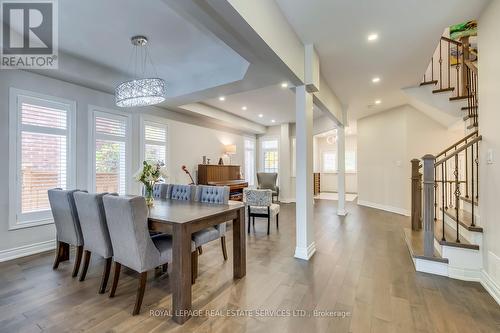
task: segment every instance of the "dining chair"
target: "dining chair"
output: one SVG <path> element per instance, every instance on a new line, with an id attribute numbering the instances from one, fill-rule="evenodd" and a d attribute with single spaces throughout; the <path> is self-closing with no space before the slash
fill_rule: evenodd
<path id="1" fill-rule="evenodd" d="M 82 233 L 78 215 L 75 204 L 73 194 L 76 190 L 63 190 L 58 188 L 48 190 L 48 196 L 56 230 L 56 234 L 57 245 L 55 259 L 53 265 L 53 270 L 57 269 L 61 261 L 68 260 L 69 258 L 69 246 L 71 245 L 76 246 L 76 253 L 72 276 L 72 277 L 76 277 L 78 273 L 82 257 L 84 240 Z"/>
<path id="2" fill-rule="evenodd" d="M 169 190 L 169 184 L 163 183 L 158 183 L 153 186 L 153 197 L 157 199 L 169 199 L 170 195 Z M 145 189 L 143 186 L 142 194 L 144 197 L 145 193 Z"/>
<path id="3" fill-rule="evenodd" d="M 98 293 L 102 294 L 105 292 L 110 273 L 113 252 L 103 204 L 103 196 L 109 193 L 90 194 L 85 192 L 73 192 L 74 199 L 80 222 L 82 232 L 84 239 L 84 254 L 82 271 L 80 275 L 80 281 L 84 281 L 87 273 L 92 253 L 102 256 L 105 259 L 104 268 Z"/>
<path id="4" fill-rule="evenodd" d="M 255 227 L 255 217 L 262 217 L 267 218 L 267 233 L 269 236 L 270 230 L 270 221 L 273 216 L 276 220 L 276 228 L 279 229 L 279 216 L 280 206 L 272 202 L 272 191 L 268 189 L 267 190 L 251 189 L 243 189 L 243 200 L 247 208 L 248 220 L 248 233 L 250 233 L 250 220 L 252 217 L 252 222 Z"/>
<path id="5" fill-rule="evenodd" d="M 140 274 L 139 281 L 134 308 L 132 314 L 137 315 L 140 311 L 141 306 L 144 295 L 147 278 L 147 272 L 172 261 L 172 236 L 164 234 L 152 237 L 149 235 L 148 226 L 148 209 L 144 198 L 140 196 L 130 197 L 124 197 L 109 195 L 104 195 L 103 202 L 113 251 L 114 273 L 112 286 L 109 297 L 114 297 L 115 295 L 122 265 L 134 270 Z M 194 242 L 192 242 L 192 253 L 196 253 Z M 197 264 L 197 261 L 192 260 L 192 265 Z M 191 271 L 195 272 L 193 266 Z"/>
<path id="6" fill-rule="evenodd" d="M 196 186 L 194 185 L 188 185 L 170 184 L 169 187 L 169 198 L 173 200 L 193 201 L 196 193 Z"/>
<path id="7" fill-rule="evenodd" d="M 209 242 L 216 240 L 220 238 L 221 242 L 222 252 L 224 260 L 227 260 L 226 240 L 225 236 L 226 230 L 226 224 L 225 222 L 218 225 L 201 230 L 193 234 L 193 239 L 200 254 L 201 250 L 201 246 Z M 229 186 L 213 186 L 199 185 L 196 189 L 195 201 L 212 204 L 227 204 L 229 199 Z"/>
<path id="8" fill-rule="evenodd" d="M 272 191 L 272 198 L 276 197 L 276 200 L 278 200 L 279 194 L 279 188 L 276 184 L 277 182 L 278 174 L 276 173 L 269 173 L 259 172 L 261 173 L 257 173 L 257 180 L 258 184 L 257 188 L 260 189 L 268 189 Z"/>

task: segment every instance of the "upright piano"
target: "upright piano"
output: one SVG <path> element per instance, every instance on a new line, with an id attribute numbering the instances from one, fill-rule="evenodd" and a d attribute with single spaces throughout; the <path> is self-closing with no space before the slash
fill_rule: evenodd
<path id="1" fill-rule="evenodd" d="M 230 186 L 230 200 L 241 201 L 243 198 L 243 189 L 248 187 L 248 183 L 243 179 L 241 179 L 241 173 L 240 166 L 236 165 L 222 165 L 200 164 L 198 166 L 198 184 L 202 185 L 221 186 Z"/>

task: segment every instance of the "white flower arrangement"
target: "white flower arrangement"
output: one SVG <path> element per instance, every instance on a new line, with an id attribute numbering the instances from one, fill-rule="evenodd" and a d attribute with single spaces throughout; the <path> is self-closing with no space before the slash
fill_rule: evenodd
<path id="1" fill-rule="evenodd" d="M 162 161 L 158 161 L 153 163 L 146 161 L 143 162 L 143 167 L 134 174 L 134 178 L 137 182 L 141 182 L 145 187 L 145 193 L 148 204 L 152 203 L 153 199 L 153 189 L 154 185 L 160 181 L 160 179 L 168 179 L 168 174 L 167 169 Z"/>

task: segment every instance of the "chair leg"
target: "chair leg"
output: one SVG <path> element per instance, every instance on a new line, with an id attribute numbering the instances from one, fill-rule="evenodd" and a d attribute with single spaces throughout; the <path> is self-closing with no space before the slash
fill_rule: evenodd
<path id="1" fill-rule="evenodd" d="M 162 269 L 163 273 L 166 273 L 168 270 L 168 263 L 167 263 L 163 265 L 162 264 Z"/>
<path id="2" fill-rule="evenodd" d="M 268 207 L 267 221 L 268 222 L 267 225 L 267 235 L 271 234 L 270 233 L 270 220 L 271 216 L 270 212 L 270 208 Z"/>
<path id="3" fill-rule="evenodd" d="M 248 234 L 250 233 L 250 229 L 251 219 L 250 207 L 248 207 Z"/>
<path id="4" fill-rule="evenodd" d="M 53 265 L 53 270 L 57 269 L 61 260 L 63 248 L 62 243 L 63 242 L 57 241 L 57 245 L 55 253 L 55 257 Z"/>
<path id="5" fill-rule="evenodd" d="M 147 272 L 144 272 L 140 273 L 138 286 L 135 305 L 134 308 L 132 315 L 136 315 L 140 313 L 140 311 L 144 295 L 147 279 Z"/>
<path id="6" fill-rule="evenodd" d="M 77 246 L 77 250 L 75 260 L 72 276 L 72 277 L 76 277 L 78 274 L 82 258 L 83 250 L 83 246 Z"/>
<path id="7" fill-rule="evenodd" d="M 223 236 L 221 238 L 221 244 L 223 256 L 225 261 L 228 259 L 226 245 L 226 238 L 227 237 Z"/>
<path id="8" fill-rule="evenodd" d="M 196 250 L 192 252 L 191 257 L 191 272 L 192 274 L 191 279 L 192 284 L 194 284 L 198 275 L 198 253 Z"/>
<path id="9" fill-rule="evenodd" d="M 79 281 L 84 281 L 87 273 L 90 261 L 91 256 L 91 252 L 87 250 L 85 250 L 84 253 L 83 263 L 82 272 L 81 272 Z"/>
<path id="10" fill-rule="evenodd" d="M 276 216 L 276 228 L 279 229 L 279 212 Z"/>
<path id="11" fill-rule="evenodd" d="M 114 262 L 114 271 L 113 282 L 111 290 L 109 296 L 111 298 L 115 296 L 115 294 L 117 287 L 120 274 L 121 264 L 117 262 Z"/>
<path id="12" fill-rule="evenodd" d="M 202 246 L 200 246 L 196 249 L 198 250 L 198 255 L 202 255 L 203 253 Z"/>
<path id="13" fill-rule="evenodd" d="M 112 257 L 104 259 L 106 260 L 105 262 L 104 269 L 99 290 L 99 294 L 104 294 L 106 289 L 106 288 L 110 273 L 112 261 Z"/>

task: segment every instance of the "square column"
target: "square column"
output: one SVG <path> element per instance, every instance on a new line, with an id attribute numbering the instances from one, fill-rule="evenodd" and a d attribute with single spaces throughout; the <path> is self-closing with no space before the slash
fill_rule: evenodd
<path id="1" fill-rule="evenodd" d="M 337 215 L 342 216 L 348 215 L 345 207 L 345 127 L 337 127 L 337 144 L 338 166 L 338 202 Z"/>
<path id="2" fill-rule="evenodd" d="M 290 128 L 289 123 L 284 123 L 280 125 L 280 132 L 279 163 L 279 185 L 280 189 L 279 193 L 279 200 L 283 202 L 290 202 L 291 176 L 291 167 L 290 140 Z"/>
<path id="3" fill-rule="evenodd" d="M 305 86 L 298 86 L 295 91 L 296 95 L 296 244 L 295 257 L 301 259 L 308 260 L 312 257 L 316 250 L 314 239 L 313 202 L 313 98 L 311 94 L 307 92 Z"/>

